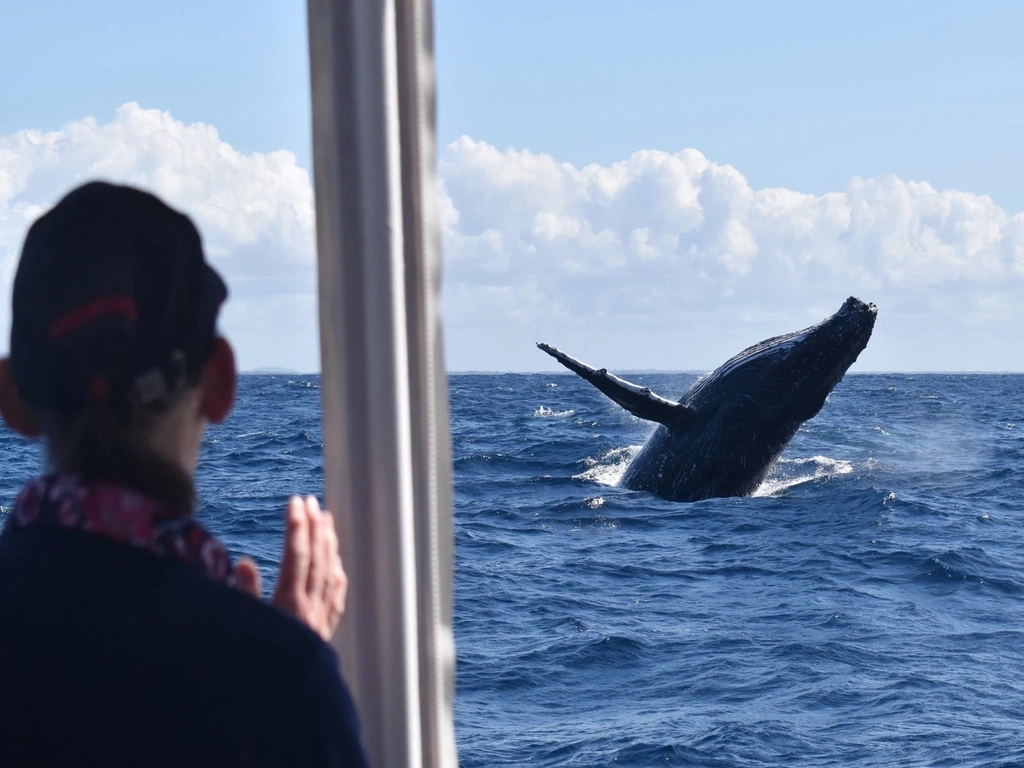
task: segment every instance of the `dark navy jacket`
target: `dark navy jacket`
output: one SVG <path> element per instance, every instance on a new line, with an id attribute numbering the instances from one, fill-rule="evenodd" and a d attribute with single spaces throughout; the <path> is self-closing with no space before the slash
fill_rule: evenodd
<path id="1" fill-rule="evenodd" d="M 37 527 L 7 531 L 0 539 L 0 765 L 364 766 L 353 704 L 339 676 L 334 655 L 316 634 L 289 616 L 212 579 L 196 567 L 80 531 Z"/>

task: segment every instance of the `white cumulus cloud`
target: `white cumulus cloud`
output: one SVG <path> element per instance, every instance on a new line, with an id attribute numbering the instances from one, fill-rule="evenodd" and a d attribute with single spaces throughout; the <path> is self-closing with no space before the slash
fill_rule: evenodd
<path id="1" fill-rule="evenodd" d="M 315 319 L 314 206 L 309 172 L 298 166 L 293 152 L 242 153 L 223 140 L 213 126 L 200 123 L 186 125 L 168 113 L 127 102 L 106 124 L 87 116 L 51 132 L 27 129 L 0 138 L 0 258 L 3 295 L 7 298 L 16 259 L 29 224 L 75 185 L 94 178 L 130 184 L 155 192 L 173 206 L 190 214 L 200 230 L 210 259 L 227 278 L 232 295 L 223 319 L 229 333 L 250 340 L 255 318 L 278 329 L 261 344 L 246 344 L 241 348 L 242 365 L 289 365 L 308 369 L 315 366 Z M 8 328 L 8 300 L 4 299 L 0 318 Z"/>
<path id="2" fill-rule="evenodd" d="M 1008 214 L 986 196 L 935 187 L 890 176 L 851 180 L 845 189 L 817 196 L 786 189 L 753 189 L 738 169 L 712 162 L 692 148 L 677 153 L 643 150 L 616 164 L 576 167 L 547 155 L 512 149 L 504 151 L 464 136 L 443 151 L 439 169 L 444 180 L 449 286 L 477 286 L 481 296 L 500 288 L 503 296 L 528 295 L 529 316 L 506 300 L 477 304 L 453 291 L 449 306 L 456 350 L 460 329 L 488 325 L 510 340 L 516 327 L 523 346 L 531 333 L 599 350 L 612 338 L 630 348 L 628 327 L 633 329 L 632 351 L 608 354 L 639 368 L 711 365 L 766 335 L 799 328 L 833 312 L 847 295 L 857 295 L 880 305 L 879 328 L 871 346 L 882 348 L 879 367 L 960 367 L 952 352 L 969 348 L 981 333 L 997 354 L 996 336 L 1010 341 L 1007 323 L 1024 329 L 1017 299 L 1024 287 L 1024 213 Z M 945 348 L 930 357 L 919 348 L 922 337 L 937 343 L 950 336 Z M 661 340 L 676 343 L 667 360 Z M 1024 353 L 1007 368 L 1024 368 Z M 962 366 L 983 365 L 969 355 Z"/>
<path id="3" fill-rule="evenodd" d="M 532 347 L 533 340 L 548 340 L 598 364 L 624 368 L 697 368 L 714 366 L 750 342 L 817 322 L 852 294 L 880 305 L 879 323 L 864 358 L 868 367 L 891 369 L 1023 368 L 1024 214 L 1003 211 L 988 197 L 889 176 L 852 179 L 845 188 L 820 195 L 780 188 L 754 189 L 737 168 L 715 163 L 693 148 L 674 153 L 645 149 L 611 165 L 574 166 L 542 153 L 507 150 L 463 136 L 441 151 L 440 216 L 445 246 L 445 301 L 449 362 L 454 369 L 538 369 L 550 362 Z M 194 217 L 211 259 L 225 275 L 233 292 L 223 322 L 239 348 L 243 366 L 280 365 L 305 369 L 316 368 L 314 209 L 310 176 L 291 152 L 245 153 L 233 148 L 211 125 L 182 123 L 168 113 L 128 103 L 106 123 L 87 117 L 52 131 L 24 130 L 0 138 L 0 288 L 7 297 L 18 251 L 29 224 L 74 185 L 95 178 L 130 183 L 153 191 Z M 0 328 L 7 328 L 8 300 L 0 304 Z"/>

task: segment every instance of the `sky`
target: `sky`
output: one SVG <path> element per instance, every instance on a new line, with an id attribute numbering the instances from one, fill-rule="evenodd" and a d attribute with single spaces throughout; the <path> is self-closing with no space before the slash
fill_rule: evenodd
<path id="1" fill-rule="evenodd" d="M 1016 3 L 862 3 L 778 2 L 437 1 L 435 7 L 439 105 L 438 154 L 445 261 L 444 304 L 449 370 L 555 371 L 557 364 L 533 346 L 543 340 L 609 370 L 707 370 L 760 339 L 812 325 L 855 295 L 880 307 L 874 335 L 854 370 L 1024 371 L 1024 100 L 1023 5 Z M 0 252 L 0 351 L 6 347 L 10 282 L 26 227 L 70 188 L 89 178 L 105 178 L 145 186 L 192 215 L 232 293 L 222 321 L 245 369 L 268 366 L 318 370 L 308 71 L 305 4 L 281 0 L 77 3 L 70 0 L 42 0 L 5 7 L 0 38 Z"/>

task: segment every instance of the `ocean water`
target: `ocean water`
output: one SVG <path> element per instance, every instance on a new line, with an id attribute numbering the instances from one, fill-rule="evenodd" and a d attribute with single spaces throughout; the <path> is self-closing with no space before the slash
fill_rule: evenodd
<path id="1" fill-rule="evenodd" d="M 756 497 L 675 503 L 613 486 L 626 463 L 652 430 L 573 375 L 453 376 L 452 393 L 457 533 L 456 626 L 458 649 L 457 732 L 462 766 L 959 766 L 1024 764 L 1024 376 L 850 375 L 839 384 L 818 416 L 804 425 Z M 665 395 L 679 396 L 695 378 L 685 375 L 629 376 Z"/>
<path id="2" fill-rule="evenodd" d="M 456 537 L 457 741 L 464 766 L 1024 766 L 1024 375 L 849 375 L 839 384 L 818 416 L 804 425 L 755 497 L 676 504 L 613 485 L 651 430 L 573 375 L 456 375 L 451 378 Z M 280 551 L 284 502 L 292 491 L 321 493 L 323 480 L 318 381 L 315 377 L 245 376 L 234 417 L 207 434 L 199 478 L 202 518 L 236 553 L 253 555 L 271 582 Z M 0 485 L 4 505 L 39 467 L 39 449 L 0 430 L 5 466 Z M 688 374 L 631 375 L 664 395 L 678 396 L 695 380 Z"/>

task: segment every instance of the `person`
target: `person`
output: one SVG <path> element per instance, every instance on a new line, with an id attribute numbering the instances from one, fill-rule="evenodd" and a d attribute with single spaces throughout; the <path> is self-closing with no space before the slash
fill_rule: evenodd
<path id="1" fill-rule="evenodd" d="M 13 286 L 10 352 L 0 363 L 0 413 L 13 431 L 45 442 L 48 471 L 22 489 L 0 535 L 0 765 L 302 765 L 365 766 L 355 709 L 327 643 L 344 609 L 346 586 L 331 515 L 320 512 L 314 497 L 290 500 L 279 580 L 269 604 L 262 601 L 259 573 L 250 559 L 233 564 L 225 548 L 193 516 L 197 501 L 193 479 L 205 424 L 223 422 L 233 405 L 237 373 L 232 348 L 216 331 L 217 316 L 228 290 L 204 257 L 200 237 L 189 218 L 139 189 L 94 181 L 73 190 L 33 224 L 26 236 Z"/>

